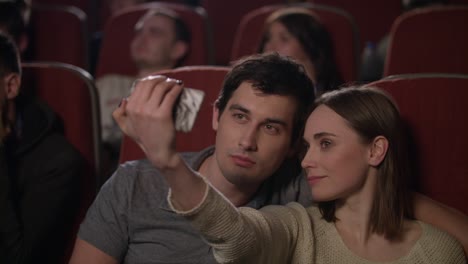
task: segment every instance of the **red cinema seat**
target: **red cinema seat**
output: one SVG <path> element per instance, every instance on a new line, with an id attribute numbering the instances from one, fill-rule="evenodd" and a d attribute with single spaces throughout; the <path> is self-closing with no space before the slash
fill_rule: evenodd
<path id="1" fill-rule="evenodd" d="M 33 63 L 23 63 L 24 78 L 27 84 L 31 84 L 35 87 L 24 87 L 27 89 L 34 89 L 34 93 L 40 98 L 45 101 L 60 118 L 63 122 L 65 136 L 69 141 L 85 158 L 87 162 L 87 172 L 86 181 L 88 186 L 93 186 L 90 191 L 95 191 L 96 187 L 97 178 L 100 174 L 100 130 L 99 107 L 97 91 L 92 76 L 87 72 L 82 69 L 72 65 L 54 62 L 35 62 Z"/>
<path id="2" fill-rule="evenodd" d="M 410 74 L 391 76 L 369 84 L 385 90 L 395 99 L 404 120 L 408 125 L 411 137 L 410 145 L 412 149 L 412 154 L 411 160 L 417 171 L 415 178 L 416 190 L 436 200 L 468 214 L 468 168 L 468 154 L 467 150 L 468 144 L 468 122 L 466 122 L 466 116 L 468 112 L 468 75 L 432 74 Z"/>
<path id="3" fill-rule="evenodd" d="M 31 17 L 32 36 L 30 45 L 32 50 L 31 59 L 34 61 L 53 61 L 70 64 L 86 70 L 89 68 L 88 57 L 88 44 L 87 15 L 80 9 L 72 6 L 46 5 L 35 5 L 33 7 Z"/>
<path id="4" fill-rule="evenodd" d="M 64 134 L 67 139 L 81 154 L 84 158 L 85 162 L 81 182 L 81 199 L 79 211 L 77 218 L 74 224 L 74 229 L 70 235 L 69 244 L 67 246 L 68 252 L 64 252 L 64 260 L 69 258 L 79 226 L 89 206 L 94 199 L 98 188 L 101 181 L 99 177 L 101 173 L 100 168 L 100 127 L 99 108 L 97 94 L 92 77 L 89 73 L 75 66 L 67 64 L 50 62 L 35 62 L 33 63 L 23 63 L 23 78 L 28 86 L 23 89 L 26 92 L 34 92 L 40 98 L 47 103 L 60 118 L 63 124 Z"/>
<path id="5" fill-rule="evenodd" d="M 401 14 L 402 10 L 401 1 L 394 1 L 356 0 L 352 1 L 346 0 L 309 0 L 307 1 L 316 4 L 321 4 L 335 7 L 344 10 L 350 14 L 355 20 L 360 33 L 360 42 L 363 46 L 368 41 L 376 43 L 389 31 L 394 20 Z M 360 50 L 363 48 L 361 45 Z"/>
<path id="6" fill-rule="evenodd" d="M 401 15 L 395 22 L 392 27 L 389 46 L 386 57 L 386 63 L 384 69 L 384 76 L 399 74 L 439 72 L 451 73 L 468 74 L 468 36 L 467 32 L 468 18 L 468 6 L 446 6 L 444 7 L 431 7 L 419 9 Z"/>
<path id="7" fill-rule="evenodd" d="M 212 25 L 213 31 L 213 38 L 215 50 L 215 63 L 218 65 L 228 65 L 231 58 L 230 56 L 234 40 L 234 34 L 243 16 L 247 13 L 257 8 L 268 5 L 284 3 L 284 0 L 256 0 L 254 1 L 248 0 L 226 1 L 214 0 L 201 0 L 200 5 L 206 10 Z"/>

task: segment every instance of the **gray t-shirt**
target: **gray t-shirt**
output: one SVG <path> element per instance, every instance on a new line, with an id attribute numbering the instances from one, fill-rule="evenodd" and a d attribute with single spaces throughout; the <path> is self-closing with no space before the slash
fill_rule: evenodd
<path id="1" fill-rule="evenodd" d="M 171 211 L 167 203 L 168 186 L 160 173 L 146 160 L 128 162 L 120 166 L 113 176 L 104 184 L 82 223 L 78 234 L 79 238 L 93 245 L 107 254 L 124 263 L 217 263 L 212 255 L 211 249 L 187 220 Z M 299 163 L 287 162 L 280 170 L 261 186 L 258 192 L 246 206 L 257 208 L 270 204 L 285 204 L 292 201 L 297 201 L 306 206 L 311 204 L 310 190 L 307 183 L 300 174 Z M 211 147 L 197 153 L 183 153 L 183 158 L 194 170 L 198 169 L 202 162 L 213 153 L 215 148 Z"/>

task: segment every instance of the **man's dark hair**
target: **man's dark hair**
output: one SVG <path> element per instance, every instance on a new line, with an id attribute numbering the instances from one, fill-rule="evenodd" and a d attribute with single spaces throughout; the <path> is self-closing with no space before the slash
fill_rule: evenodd
<path id="1" fill-rule="evenodd" d="M 238 61 L 234 65 L 232 69 L 227 75 L 224 81 L 222 90 L 216 102 L 216 106 L 219 110 L 220 115 L 221 115 L 235 90 L 244 82 L 249 82 L 256 89 L 264 94 L 286 96 L 293 98 L 297 102 L 297 107 L 295 113 L 292 140 L 293 145 L 297 139 L 301 139 L 305 121 L 309 113 L 309 110 L 315 98 L 313 83 L 308 77 L 303 66 L 286 57 L 280 55 L 276 53 L 270 53 L 268 54 L 257 54 Z"/>
<path id="2" fill-rule="evenodd" d="M 16 73 L 21 74 L 21 68 L 18 55 L 18 51 L 12 39 L 4 33 L 0 32 L 0 77 L 4 77 L 7 74 L 12 73 Z"/>
<path id="3" fill-rule="evenodd" d="M 12 1 L 6 2 L 0 2 L 0 31 L 4 31 L 12 37 L 15 42 L 18 42 L 22 35 L 26 33 L 26 28 L 24 20 L 21 11 L 20 6 L 16 3 Z"/>

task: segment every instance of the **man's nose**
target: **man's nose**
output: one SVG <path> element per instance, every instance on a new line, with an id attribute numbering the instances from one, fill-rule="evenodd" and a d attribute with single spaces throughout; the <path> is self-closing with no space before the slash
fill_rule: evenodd
<path id="1" fill-rule="evenodd" d="M 257 129 L 253 127 L 245 129 L 239 142 L 239 146 L 244 150 L 249 151 L 255 151 L 258 149 L 257 142 Z"/>

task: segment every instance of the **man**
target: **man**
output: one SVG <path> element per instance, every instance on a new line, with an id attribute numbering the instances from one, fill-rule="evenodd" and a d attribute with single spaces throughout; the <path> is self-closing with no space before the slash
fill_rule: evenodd
<path id="1" fill-rule="evenodd" d="M 191 168 L 208 177 L 211 184 L 237 206 L 247 206 L 258 208 L 268 204 L 284 204 L 294 200 L 306 205 L 311 203 L 309 188 L 303 177 L 299 177 L 294 164 L 297 145 L 301 138 L 303 123 L 306 117 L 308 107 L 313 98 L 313 86 L 300 65 L 274 54 L 251 57 L 235 65 L 227 77 L 214 108 L 213 119 L 213 128 L 217 131 L 215 147 L 204 150 L 198 153 L 184 154 L 183 158 Z M 73 255 L 70 263 L 215 263 L 211 250 L 192 227 L 169 209 L 167 202 L 168 187 L 161 174 L 148 160 L 125 163 L 103 187 L 81 227 Z M 180 90 L 180 82 L 161 77 L 150 81 L 140 81 L 128 102 L 124 100 L 114 114 L 124 130 L 137 141 L 151 160 L 153 145 L 152 138 L 167 136 L 158 124 L 172 121 L 153 114 L 160 101 L 153 101 L 154 97 L 150 96 L 153 85 L 156 94 L 175 97 Z M 131 103 L 135 97 L 148 101 L 144 104 Z M 165 139 L 158 142 L 172 142 Z"/>
<path id="2" fill-rule="evenodd" d="M 1 150 L 0 175 L 0 263 L 32 263 L 36 261 L 43 263 L 61 263 L 64 259 L 64 252 L 71 233 L 75 217 L 79 207 L 79 184 L 83 160 L 79 153 L 67 142 L 65 138 L 57 129 L 57 119 L 53 112 L 43 103 L 35 99 L 20 94 L 21 76 L 21 69 L 18 52 L 12 40 L 0 32 L 0 146 Z"/>
<path id="3" fill-rule="evenodd" d="M 253 57 L 233 68 L 226 78 L 223 89 L 214 108 L 213 127 L 217 132 L 215 148 L 211 147 L 198 153 L 184 154 L 186 161 L 196 170 L 214 176 L 209 180 L 236 205 L 246 205 L 256 208 L 273 203 L 283 204 L 297 199 L 305 204 L 311 203 L 307 184 L 302 185 L 299 177 L 289 177 L 298 174 L 298 160 L 294 158 L 297 145 L 301 138 L 302 128 L 308 106 L 314 99 L 313 86 L 301 66 L 277 55 Z M 104 185 L 81 227 L 71 263 L 216 263 L 211 254 L 210 249 L 187 221 L 171 212 L 166 202 L 167 187 L 162 176 L 145 160 L 122 165 L 108 182 Z M 254 94 L 251 86 L 260 86 L 269 89 L 265 92 L 275 94 L 274 100 Z"/>
<path id="4" fill-rule="evenodd" d="M 103 141 L 113 148 L 113 152 L 118 152 L 121 139 L 121 131 L 112 118 L 112 113 L 119 103 L 121 98 L 127 96 L 130 88 L 134 80 L 158 71 L 174 68 L 179 65 L 188 53 L 190 42 L 190 33 L 186 25 L 176 13 L 167 9 L 158 8 L 148 11 L 138 22 L 135 26 L 135 34 L 130 45 L 130 50 L 131 56 L 138 69 L 137 76 L 106 75 L 96 80 L 96 84 L 100 98 L 102 137 Z"/>

